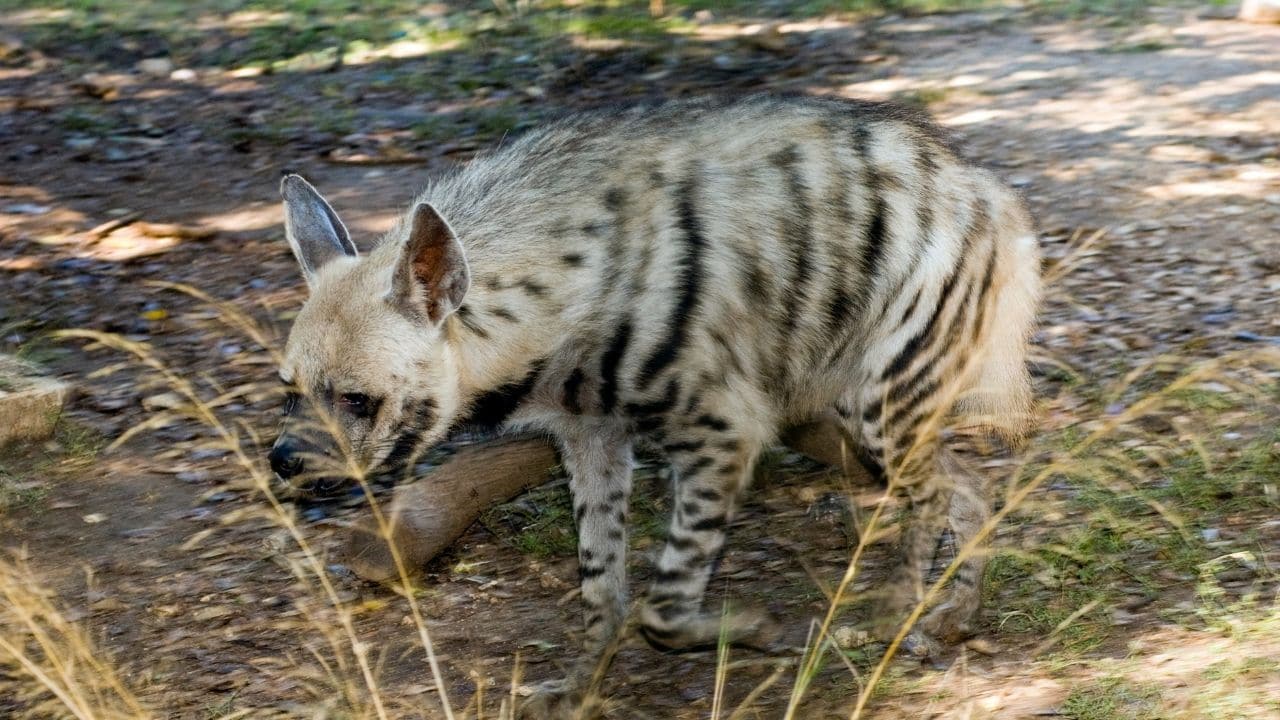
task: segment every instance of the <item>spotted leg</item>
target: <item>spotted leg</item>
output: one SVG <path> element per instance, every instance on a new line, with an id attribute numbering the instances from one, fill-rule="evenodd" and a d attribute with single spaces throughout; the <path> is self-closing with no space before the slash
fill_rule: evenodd
<path id="1" fill-rule="evenodd" d="M 560 431 L 562 458 L 568 472 L 578 535 L 578 553 L 585 632 L 583 651 L 564 679 L 541 685 L 521 713 L 526 718 L 568 718 L 591 717 L 591 710 L 582 706 L 612 660 L 612 651 L 623 625 L 627 607 L 626 553 L 627 549 L 626 518 L 631 485 L 632 446 L 623 429 L 608 421 L 591 421 L 583 419 Z"/>
<path id="2" fill-rule="evenodd" d="M 674 470 L 674 504 L 667 543 L 658 560 L 655 576 L 640 614 L 640 631 L 648 641 L 660 649 L 681 650 L 713 646 L 723 638 L 731 643 L 765 647 L 775 638 L 776 628 L 765 612 L 748 609 L 730 613 L 703 611 L 702 602 L 714 562 L 724 546 L 726 525 L 731 521 L 740 495 L 748 484 L 759 445 L 734 432 L 726 419 L 702 414 L 670 436 L 675 439 L 664 446 Z"/>

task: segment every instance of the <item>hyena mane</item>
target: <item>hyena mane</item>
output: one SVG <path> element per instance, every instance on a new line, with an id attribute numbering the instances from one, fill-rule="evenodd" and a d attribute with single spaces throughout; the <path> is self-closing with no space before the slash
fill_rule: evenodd
<path id="1" fill-rule="evenodd" d="M 1039 294 L 1039 248 L 1021 198 L 991 174 L 961 157 L 946 133 L 919 114 L 886 104 L 811 98 L 753 97 L 739 100 L 681 102 L 571 116 L 525 135 L 432 182 L 394 230 L 366 256 L 358 256 L 333 209 L 296 175 L 284 181 L 287 232 L 312 291 L 291 332 L 282 377 L 312 399 L 298 415 L 329 413 L 343 446 L 366 467 L 403 459 L 438 441 L 465 419 L 547 430 L 556 438 L 571 477 L 588 645 L 579 681 L 621 626 L 626 612 L 626 517 L 633 449 L 639 442 L 661 450 L 677 478 L 669 536 L 638 623 L 650 643 L 669 648 L 760 640 L 767 623 L 749 611 L 727 618 L 700 609 L 711 568 L 757 455 L 786 426 L 821 418 L 839 423 L 853 456 L 904 494 L 913 508 L 902 538 L 902 561 L 887 588 L 884 617 L 899 618 L 917 601 L 958 485 L 972 487 L 937 438 L 941 421 L 958 411 L 966 422 L 1015 439 L 1027 430 L 1030 396 L 1024 356 Z M 948 636 L 964 631 L 977 610 L 981 560 L 973 559 L 957 576 L 952 595 L 925 617 L 924 629 Z M 324 456 L 328 445 L 285 428 L 272 463 L 296 475 L 298 446 Z M 967 504 L 981 523 L 987 503 L 981 491 Z"/>

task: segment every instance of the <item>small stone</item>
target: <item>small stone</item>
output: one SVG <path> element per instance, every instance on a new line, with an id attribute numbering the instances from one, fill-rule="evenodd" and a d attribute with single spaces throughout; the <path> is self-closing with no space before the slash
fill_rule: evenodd
<path id="1" fill-rule="evenodd" d="M 113 597 L 107 597 L 93 603 L 89 608 L 96 612 L 114 612 L 124 610 L 128 607 L 125 603 L 118 599 Z"/>
<path id="2" fill-rule="evenodd" d="M 864 646 L 874 641 L 867 631 L 849 626 L 841 626 L 836 628 L 832 635 L 838 647 L 842 649 L 852 649 Z"/>
<path id="3" fill-rule="evenodd" d="M 232 610 L 228 607 L 219 605 L 202 609 L 193 614 L 195 620 L 204 622 L 219 618 L 225 617 L 232 614 Z"/>
<path id="4" fill-rule="evenodd" d="M 91 149 L 97 145 L 98 141 L 96 138 L 81 136 L 74 136 L 64 141 L 64 145 L 70 149 L 80 151 Z"/>
<path id="5" fill-rule="evenodd" d="M 3 210 L 4 213 L 22 215 L 44 215 L 52 210 L 51 206 L 40 205 L 32 203 L 21 203 L 7 206 Z"/>
<path id="6" fill-rule="evenodd" d="M 98 524 L 106 520 L 107 516 L 102 513 L 92 513 L 82 516 L 82 520 L 87 524 Z"/>
<path id="7" fill-rule="evenodd" d="M 150 411 L 165 410 L 175 410 L 188 404 L 186 398 L 174 392 L 165 392 L 142 399 L 142 404 L 144 408 Z"/>
<path id="8" fill-rule="evenodd" d="M 172 80 L 183 82 L 188 82 L 195 81 L 197 78 L 195 71 L 189 68 L 181 68 L 172 71 L 169 76 Z"/>
<path id="9" fill-rule="evenodd" d="M 103 158 L 109 162 L 123 162 L 133 159 L 135 156 L 122 148 L 116 147 L 108 147 L 103 154 Z"/>
<path id="10" fill-rule="evenodd" d="M 1208 542 L 1214 542 L 1220 539 L 1220 531 L 1216 528 L 1206 528 L 1201 530 L 1202 539 Z"/>
<path id="11" fill-rule="evenodd" d="M 136 63 L 135 68 L 138 72 L 155 77 L 168 77 L 174 70 L 172 61 L 166 58 L 151 58 L 142 60 Z"/>

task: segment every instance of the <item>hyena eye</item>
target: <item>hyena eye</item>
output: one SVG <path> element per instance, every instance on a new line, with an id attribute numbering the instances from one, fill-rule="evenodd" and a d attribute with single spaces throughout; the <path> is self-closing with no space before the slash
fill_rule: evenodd
<path id="1" fill-rule="evenodd" d="M 373 415 L 375 408 L 367 395 L 359 393 L 346 393 L 339 396 L 338 403 L 341 408 L 358 418 L 366 418 Z"/>
<path id="2" fill-rule="evenodd" d="M 298 392 L 290 391 L 286 393 L 283 409 L 283 414 L 287 416 L 295 412 L 300 401 L 300 395 Z"/>

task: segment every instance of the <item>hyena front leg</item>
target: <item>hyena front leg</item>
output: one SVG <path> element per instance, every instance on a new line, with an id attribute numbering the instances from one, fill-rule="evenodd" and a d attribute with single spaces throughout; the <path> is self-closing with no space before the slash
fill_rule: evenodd
<path id="1" fill-rule="evenodd" d="M 674 501 L 668 540 L 658 561 L 655 576 L 640 614 L 640 630 L 648 642 L 659 649 L 682 650 L 715 645 L 722 637 L 731 643 L 765 647 L 773 640 L 777 630 L 765 613 L 749 609 L 729 614 L 702 611 L 702 600 L 714 563 L 724 544 L 726 526 L 731 520 L 739 498 L 747 486 L 760 445 L 734 434 L 727 421 L 705 414 L 672 436 L 676 439 L 665 445 L 674 473 Z"/>
<path id="2" fill-rule="evenodd" d="M 626 616 L 627 594 L 626 564 L 627 542 L 626 518 L 631 487 L 632 445 L 623 428 L 609 422 L 591 423 L 580 422 L 572 431 L 561 434 L 562 457 L 569 474 L 578 539 L 579 572 L 584 610 L 585 642 L 582 671 L 593 673 L 600 662 L 608 662 L 602 655 L 620 631 Z"/>
<path id="3" fill-rule="evenodd" d="M 583 652 L 569 669 L 565 678 L 543 684 L 521 710 L 521 718 L 565 718 L 590 717 L 594 712 L 582 705 L 611 662 L 614 648 L 626 616 L 627 606 L 626 577 L 626 514 L 631 487 L 632 445 L 624 429 L 609 421 L 592 422 L 576 417 L 557 429 L 565 466 L 568 471 L 578 534 L 578 552 L 585 631 Z"/>

